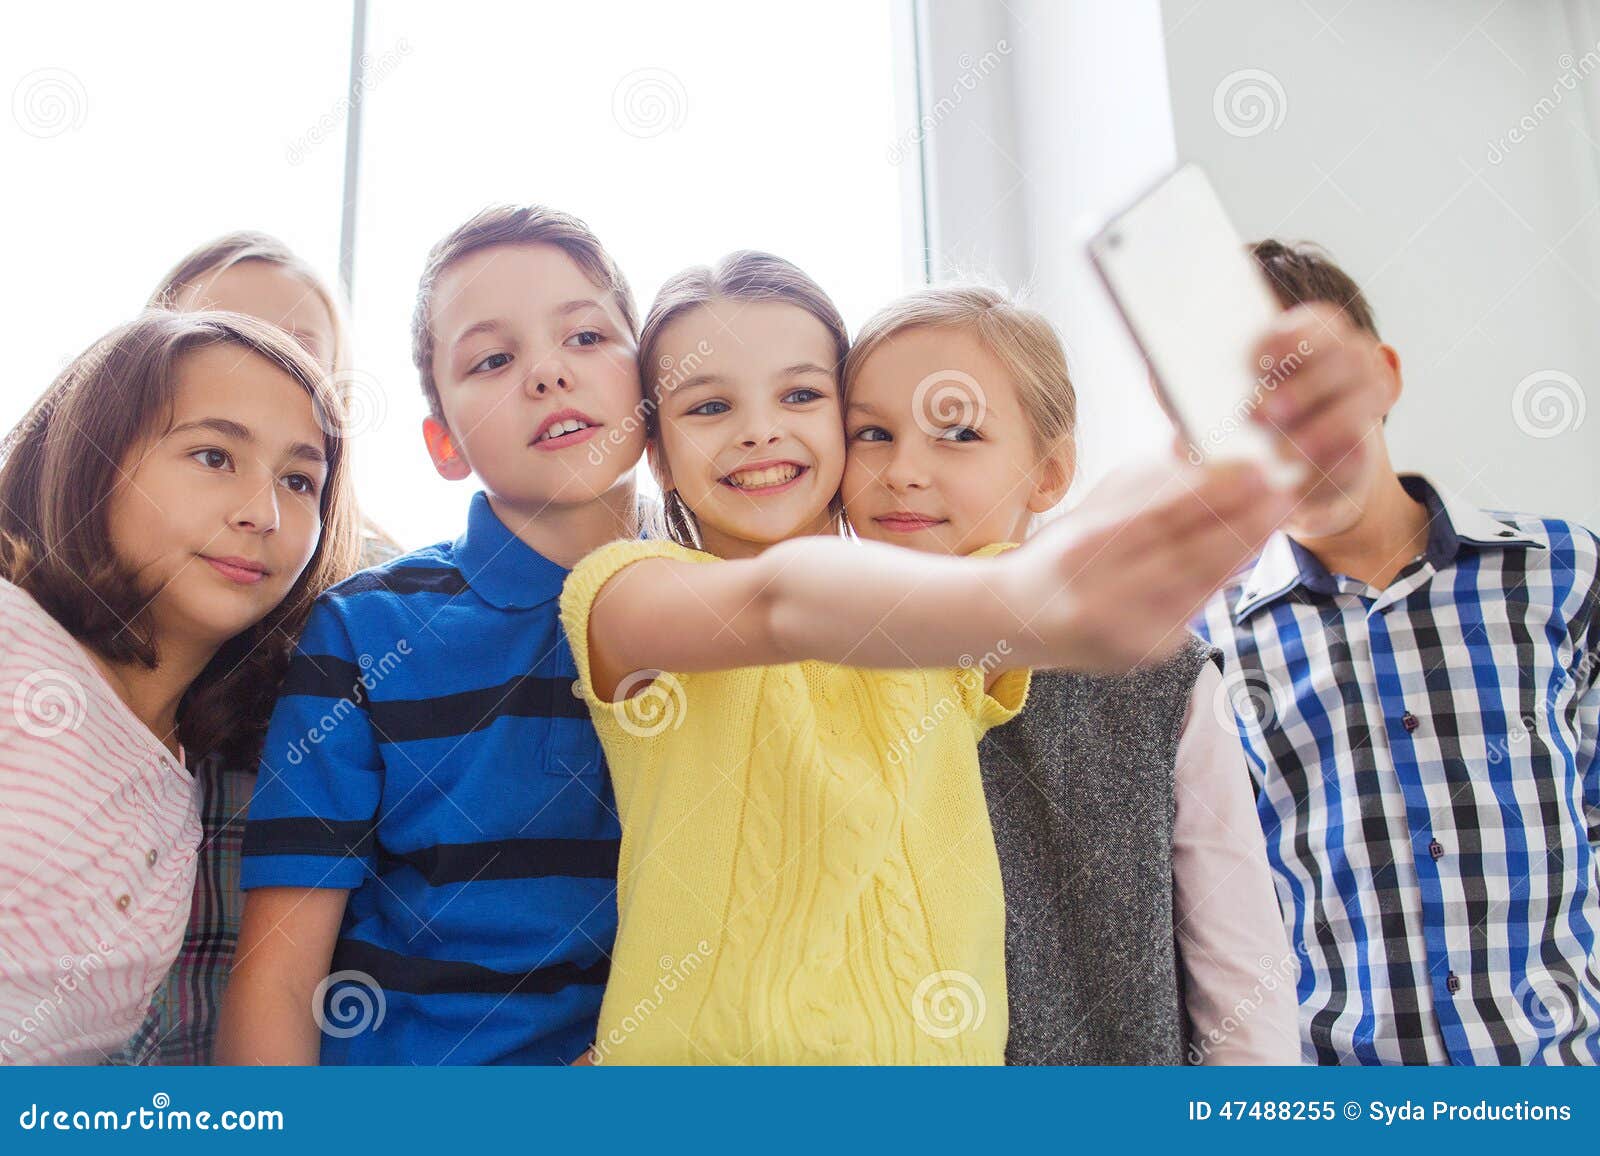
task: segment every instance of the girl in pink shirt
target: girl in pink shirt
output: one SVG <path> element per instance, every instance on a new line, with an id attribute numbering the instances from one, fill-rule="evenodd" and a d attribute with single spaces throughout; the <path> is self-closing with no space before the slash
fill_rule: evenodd
<path id="1" fill-rule="evenodd" d="M 149 313 L 108 335 L 75 360 L 0 445 L 0 1062 L 98 1062 L 136 1030 L 178 947 L 190 908 L 201 828 L 186 758 L 215 751 L 244 758 L 257 746 L 290 645 L 315 595 L 350 569 L 356 534 L 347 491 L 342 414 L 324 373 L 298 345 L 271 326 L 234 313 Z"/>

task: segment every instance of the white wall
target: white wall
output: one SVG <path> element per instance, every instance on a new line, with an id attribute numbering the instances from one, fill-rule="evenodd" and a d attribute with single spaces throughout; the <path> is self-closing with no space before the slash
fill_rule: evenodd
<path id="1" fill-rule="evenodd" d="M 933 275 L 980 273 L 1026 290 L 1065 336 L 1081 395 L 1084 480 L 1166 441 L 1141 365 L 1082 257 L 1081 240 L 1098 220 L 1179 159 L 1204 163 L 1245 235 L 1318 240 L 1366 287 L 1385 335 L 1402 353 L 1407 390 L 1388 427 L 1397 466 L 1424 470 L 1479 504 L 1557 514 L 1600 526 L 1600 414 L 1588 415 L 1600 381 L 1600 0 L 1306 0 L 1302 3 L 1231 0 L 920 0 L 923 112 L 934 122 L 925 137 Z M 999 62 L 971 84 L 987 52 Z"/>
<path id="2" fill-rule="evenodd" d="M 1482 505 L 1562 515 L 1600 526 L 1600 413 L 1584 413 L 1600 398 L 1600 108 L 1600 5 L 1591 0 L 1327 0 L 1269 4 L 1230 0 L 1171 0 L 1162 5 L 1178 155 L 1205 165 L 1245 235 L 1317 240 L 1364 286 L 1384 335 L 1401 353 L 1407 390 L 1390 421 L 1389 436 L 1397 466 L 1423 470 Z"/>

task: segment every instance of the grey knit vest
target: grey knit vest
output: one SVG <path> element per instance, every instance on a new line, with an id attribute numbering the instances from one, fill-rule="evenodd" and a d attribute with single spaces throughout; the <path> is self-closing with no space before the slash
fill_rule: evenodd
<path id="1" fill-rule="evenodd" d="M 1002 872 L 1007 911 L 1006 969 L 1010 1016 L 1008 1064 L 1180 1064 L 1188 1042 L 1174 925 L 1172 862 L 1175 757 L 1188 701 L 1201 669 L 1217 652 L 1195 637 L 1168 663 L 1115 679 L 1058 671 L 1035 672 L 1026 707 L 1012 722 L 988 733 L 980 747 L 981 769 Z"/>

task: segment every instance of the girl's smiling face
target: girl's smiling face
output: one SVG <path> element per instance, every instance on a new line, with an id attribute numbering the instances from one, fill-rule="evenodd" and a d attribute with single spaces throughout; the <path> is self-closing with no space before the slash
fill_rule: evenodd
<path id="1" fill-rule="evenodd" d="M 314 554 L 321 534 L 321 497 L 328 476 L 327 437 L 317 419 L 310 395 L 291 375 L 258 354 L 231 343 L 216 343 L 185 354 L 179 363 L 170 423 L 131 448 L 121 462 L 120 478 L 107 503 L 108 538 L 119 561 L 134 575 L 157 635 L 185 638 L 202 645 L 217 645 L 253 626 L 284 599 Z"/>
<path id="2" fill-rule="evenodd" d="M 842 487 L 845 511 L 858 536 L 932 552 L 964 555 L 993 543 L 1023 540 L 1032 516 L 1052 508 L 1063 496 L 1071 479 L 1071 450 L 1042 453 L 1011 374 L 968 326 L 926 326 L 907 329 L 887 339 L 863 361 L 851 384 L 846 415 L 848 456 Z"/>
<path id="3" fill-rule="evenodd" d="M 845 459 L 835 342 L 827 327 L 804 308 L 781 301 L 736 301 L 719 298 L 685 311 L 664 326 L 656 348 L 658 364 L 644 368 L 657 382 L 660 439 L 652 448 L 652 462 L 664 490 L 674 489 L 695 516 L 705 549 L 721 557 L 750 557 L 771 544 L 794 537 L 829 532 Z"/>

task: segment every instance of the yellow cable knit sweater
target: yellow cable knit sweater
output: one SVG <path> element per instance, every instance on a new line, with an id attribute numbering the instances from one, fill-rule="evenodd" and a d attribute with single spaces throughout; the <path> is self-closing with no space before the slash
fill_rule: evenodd
<path id="1" fill-rule="evenodd" d="M 982 657 L 970 669 L 867 671 L 815 662 L 659 677 L 644 694 L 619 704 L 597 700 L 589 676 L 588 619 L 596 594 L 619 569 L 650 556 L 717 564 L 716 557 L 658 541 L 623 541 L 595 551 L 570 574 L 561 597 L 562 620 L 578 664 L 578 683 L 607 755 L 622 824 L 618 895 L 619 929 L 595 1043 L 601 1063 L 836 1064 L 1002 1063 L 1007 1030 L 1002 883 L 976 759 L 979 737 L 1017 714 L 1027 694 L 1028 672 L 1007 673 L 985 694 Z"/>

